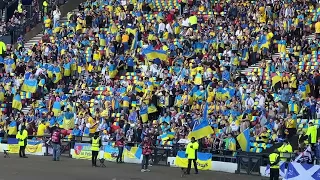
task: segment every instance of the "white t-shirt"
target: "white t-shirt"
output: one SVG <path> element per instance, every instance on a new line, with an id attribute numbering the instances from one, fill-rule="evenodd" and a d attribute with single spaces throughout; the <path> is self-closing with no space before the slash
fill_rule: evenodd
<path id="1" fill-rule="evenodd" d="M 60 19 L 61 13 L 59 10 L 54 10 L 53 13 L 53 18 L 56 19 Z"/>
<path id="2" fill-rule="evenodd" d="M 183 19 L 182 22 L 182 26 L 187 27 L 189 27 L 189 19 Z"/>

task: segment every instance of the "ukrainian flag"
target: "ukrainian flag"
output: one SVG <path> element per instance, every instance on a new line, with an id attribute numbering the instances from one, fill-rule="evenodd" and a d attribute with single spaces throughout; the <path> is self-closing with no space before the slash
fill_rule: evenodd
<path id="1" fill-rule="evenodd" d="M 199 170 L 211 170 L 212 168 L 212 154 L 210 153 L 204 153 L 198 152 L 197 155 L 197 166 Z M 186 153 L 183 151 L 178 151 L 175 161 L 175 165 L 179 167 L 186 168 L 187 168 L 188 164 L 188 159 L 186 157 Z M 193 165 L 192 163 L 192 168 L 194 168 Z"/>
<path id="2" fill-rule="evenodd" d="M 175 134 L 173 133 L 175 132 L 167 132 L 169 133 L 165 133 L 161 135 L 160 134 L 160 139 L 163 141 L 170 140 L 168 139 L 173 139 Z"/>
<path id="3" fill-rule="evenodd" d="M 143 90 L 144 89 L 140 86 L 136 86 L 135 89 L 137 92 L 142 92 Z"/>
<path id="4" fill-rule="evenodd" d="M 39 82 L 35 79 L 26 79 L 23 84 L 21 90 L 27 92 L 35 93 L 37 89 L 38 83 Z"/>
<path id="5" fill-rule="evenodd" d="M 132 101 L 131 105 L 132 107 L 136 107 L 137 106 L 137 102 L 136 101 Z"/>
<path id="6" fill-rule="evenodd" d="M 110 78 L 115 78 L 115 76 L 116 76 L 118 71 L 116 65 L 112 64 L 109 66 L 109 74 Z"/>
<path id="7" fill-rule="evenodd" d="M 38 86 L 43 87 L 45 84 L 45 79 L 41 79 L 38 84 Z"/>
<path id="8" fill-rule="evenodd" d="M 147 58 L 149 60 L 153 60 L 158 58 L 159 59 L 165 62 L 167 62 L 168 58 L 168 57 L 165 51 L 161 50 L 145 49 L 143 51 L 142 49 L 142 54 L 144 54 Z"/>
<path id="9" fill-rule="evenodd" d="M 55 117 L 59 116 L 61 112 L 61 103 L 59 101 L 55 101 L 53 104 L 52 111 L 53 112 Z"/>
<path id="10" fill-rule="evenodd" d="M 67 130 L 73 129 L 75 124 L 74 119 L 74 114 L 70 112 L 66 112 L 64 113 L 63 124 L 63 128 Z"/>
<path id="11" fill-rule="evenodd" d="M 118 148 L 114 147 L 113 147 L 110 145 L 105 145 L 104 148 L 104 159 L 111 161 L 115 161 L 117 156 L 119 153 Z"/>
<path id="12" fill-rule="evenodd" d="M 20 111 L 22 109 L 22 105 L 21 98 L 20 94 L 16 94 L 13 99 L 12 106 L 13 109 L 16 109 Z"/>
<path id="13" fill-rule="evenodd" d="M 144 106 L 140 107 L 140 112 L 139 112 L 143 123 L 146 123 L 148 120 L 148 107 L 146 106 L 142 107 Z"/>
<path id="14" fill-rule="evenodd" d="M 13 121 L 11 121 L 8 127 L 8 131 L 9 129 L 8 134 L 11 135 L 16 135 L 17 133 L 17 123 L 14 119 Z"/>
<path id="15" fill-rule="evenodd" d="M 237 136 L 237 138 L 236 138 L 242 150 L 243 151 L 244 151 L 248 152 L 250 149 L 250 130 L 248 127 L 247 129 L 242 132 L 242 133 Z"/>
<path id="16" fill-rule="evenodd" d="M 54 67 L 53 70 L 53 75 L 54 73 L 56 77 L 55 78 L 53 81 L 54 83 L 58 83 L 62 78 L 61 68 L 58 66 L 56 67 Z"/>
<path id="17" fill-rule="evenodd" d="M 142 149 L 139 147 L 133 147 L 127 146 L 125 147 L 124 156 L 125 156 L 132 159 L 136 159 L 140 160 L 142 153 Z"/>
<path id="18" fill-rule="evenodd" d="M 70 76 L 71 74 L 71 63 L 67 63 L 65 64 L 64 64 L 63 68 L 64 66 L 64 76 Z"/>
<path id="19" fill-rule="evenodd" d="M 131 50 L 133 50 L 137 49 L 137 47 L 138 41 L 137 43 L 138 39 L 138 33 L 136 30 L 135 32 L 134 36 L 135 35 L 131 46 Z"/>
<path id="20" fill-rule="evenodd" d="M 154 113 L 157 112 L 157 109 L 155 105 L 152 104 L 148 106 L 148 114 Z"/>
<path id="21" fill-rule="evenodd" d="M 208 122 L 207 118 L 208 108 L 208 103 L 206 103 L 203 114 L 203 119 L 199 121 L 196 121 L 192 130 L 189 134 L 188 137 L 190 140 L 193 137 L 195 137 L 195 139 L 201 139 L 201 138 L 209 135 L 214 133 L 213 129 L 211 127 Z"/>

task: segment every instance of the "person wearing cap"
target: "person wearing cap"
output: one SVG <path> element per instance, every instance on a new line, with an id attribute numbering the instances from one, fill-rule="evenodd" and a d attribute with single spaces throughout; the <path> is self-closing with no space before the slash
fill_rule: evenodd
<path id="1" fill-rule="evenodd" d="M 192 136 L 190 144 L 189 142 L 186 149 L 186 156 L 188 159 L 188 167 L 186 173 L 186 174 L 190 174 L 191 166 L 192 161 L 194 166 L 195 172 L 195 174 L 198 174 L 197 161 L 196 163 L 197 159 L 197 154 L 199 146 L 198 142 L 196 140 L 194 136 L 193 138 Z"/>
<path id="2" fill-rule="evenodd" d="M 278 153 L 274 152 L 269 155 L 270 171 L 270 180 L 278 180 L 279 178 L 279 167 L 280 157 Z"/>
<path id="3" fill-rule="evenodd" d="M 97 167 L 97 159 L 100 149 L 101 145 L 102 147 L 102 142 L 99 136 L 99 132 L 95 132 L 97 133 L 94 133 L 94 135 L 91 139 L 91 143 L 92 159 L 92 167 Z"/>
<path id="4" fill-rule="evenodd" d="M 18 144 L 20 148 L 19 149 L 19 154 L 20 158 L 27 158 L 27 156 L 25 154 L 25 150 L 27 143 L 28 133 L 26 129 L 26 127 L 27 126 L 23 125 L 21 126 L 21 130 L 17 133 L 16 138 L 18 140 Z"/>

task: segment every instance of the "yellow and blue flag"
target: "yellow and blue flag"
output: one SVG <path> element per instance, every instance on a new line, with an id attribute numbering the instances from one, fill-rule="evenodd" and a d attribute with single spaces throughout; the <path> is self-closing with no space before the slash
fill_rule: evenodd
<path id="1" fill-rule="evenodd" d="M 236 138 L 242 150 L 243 151 L 244 151 L 248 152 L 250 149 L 250 131 L 248 127 L 247 129 L 242 132 L 242 133 L 237 136 L 237 138 Z"/>
<path id="2" fill-rule="evenodd" d="M 59 101 L 55 101 L 53 104 L 52 111 L 53 112 L 55 117 L 59 116 L 61 111 L 61 103 Z"/>
<path id="3" fill-rule="evenodd" d="M 168 139 L 173 139 L 175 134 L 173 133 L 175 132 L 166 132 L 168 133 L 163 133 L 165 134 L 160 135 L 160 139 L 163 141 L 170 140 Z"/>
<path id="4" fill-rule="evenodd" d="M 199 170 L 211 170 L 212 168 L 212 154 L 210 153 L 204 153 L 198 152 L 197 155 L 197 166 Z M 178 151 L 175 161 L 175 165 L 179 167 L 186 168 L 187 168 L 188 164 L 188 160 L 184 151 Z M 192 168 L 194 168 L 193 166 L 192 164 Z"/>
<path id="5" fill-rule="evenodd" d="M 137 49 L 137 47 L 138 41 L 137 43 L 138 39 L 138 33 L 136 30 L 135 32 L 134 36 L 135 35 L 131 46 L 131 50 L 133 50 Z"/>
<path id="6" fill-rule="evenodd" d="M 197 140 L 214 133 L 213 129 L 211 127 L 208 122 L 207 118 L 208 110 L 208 103 L 206 103 L 203 114 L 203 119 L 199 121 L 196 121 L 192 130 L 189 134 L 188 137 L 190 140 L 193 137 Z"/>
<path id="7" fill-rule="evenodd" d="M 125 156 L 132 159 L 138 159 L 138 161 L 141 157 L 142 153 L 142 149 L 138 147 L 135 147 L 125 146 L 125 151 L 124 156 Z"/>
<path id="8" fill-rule="evenodd" d="M 16 109 L 20 111 L 22 109 L 22 105 L 21 98 L 20 94 L 16 94 L 13 99 L 12 106 L 13 109 Z"/>
<path id="9" fill-rule="evenodd" d="M 115 161 L 119 153 L 118 148 L 114 147 L 110 145 L 106 145 L 105 147 L 104 145 L 104 159 L 105 159 L 109 161 Z"/>
<path id="10" fill-rule="evenodd" d="M 148 48 L 146 50 L 145 48 L 142 52 L 142 54 L 144 54 L 147 58 L 149 60 L 160 59 L 162 61 L 166 62 L 168 60 L 168 56 L 166 52 L 167 51 L 161 50 L 155 50 Z"/>
<path id="11" fill-rule="evenodd" d="M 157 109 L 155 105 L 152 104 L 148 106 L 148 114 L 154 113 L 157 112 Z"/>
<path id="12" fill-rule="evenodd" d="M 140 111 L 139 112 L 143 123 L 146 123 L 148 120 L 148 106 L 142 106 L 141 108 L 140 106 Z"/>
<path id="13" fill-rule="evenodd" d="M 26 79 L 23 84 L 21 90 L 27 92 L 35 93 L 37 89 L 38 83 L 39 82 L 35 79 Z"/>
<path id="14" fill-rule="evenodd" d="M 9 135 L 16 135 L 17 133 L 17 122 L 14 120 L 10 122 L 8 128 L 9 131 L 8 132 Z M 9 143 L 9 139 L 13 139 L 12 138 L 8 138 L 8 145 Z"/>
<path id="15" fill-rule="evenodd" d="M 63 128 L 67 130 L 73 129 L 75 124 L 74 119 L 74 114 L 70 112 L 66 112 L 64 113 L 63 124 Z"/>

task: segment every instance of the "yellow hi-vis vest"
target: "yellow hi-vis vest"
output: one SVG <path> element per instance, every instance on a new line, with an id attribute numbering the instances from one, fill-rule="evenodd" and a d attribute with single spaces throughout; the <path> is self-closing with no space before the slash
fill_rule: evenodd
<path id="1" fill-rule="evenodd" d="M 92 137 L 92 141 L 91 150 L 94 151 L 99 151 L 100 147 L 99 146 L 99 142 L 100 138 L 94 139 L 94 137 Z"/>
<path id="2" fill-rule="evenodd" d="M 25 130 L 23 130 L 21 134 L 21 131 L 18 132 L 16 136 L 16 139 L 18 139 L 18 142 L 19 146 L 25 146 L 26 144 L 26 142 L 25 142 L 28 136 L 28 132 Z"/>
<path id="3" fill-rule="evenodd" d="M 279 156 L 277 153 L 273 153 L 269 155 L 269 160 L 271 164 L 275 163 L 277 160 L 277 159 Z M 274 165 L 270 165 L 270 168 L 275 169 L 279 169 L 279 163 L 278 163 Z"/>

